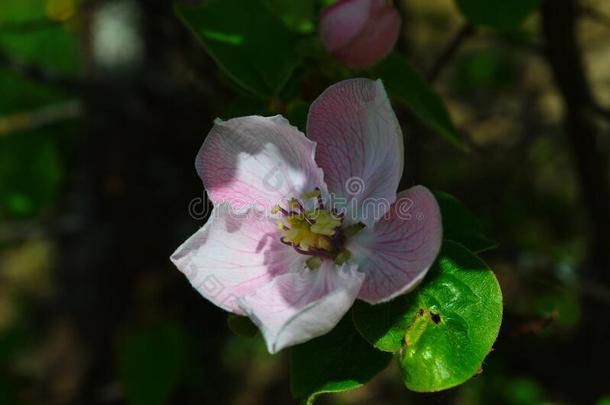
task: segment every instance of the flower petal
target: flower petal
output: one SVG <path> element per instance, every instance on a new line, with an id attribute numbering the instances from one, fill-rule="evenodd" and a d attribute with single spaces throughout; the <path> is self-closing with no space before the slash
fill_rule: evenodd
<path id="1" fill-rule="evenodd" d="M 244 213 L 238 214 L 231 210 L 227 202 L 214 208 L 207 223 L 176 250 L 171 259 L 174 263 L 187 277 L 195 289 L 204 297 L 225 310 L 244 315 L 236 300 L 252 292 L 269 281 L 274 277 L 296 266 L 303 266 L 306 258 L 280 242 L 279 232 L 273 221 L 252 208 Z"/>
<path id="2" fill-rule="evenodd" d="M 371 15 L 363 29 L 356 35 L 348 45 L 334 51 L 333 54 L 336 58 L 348 66 L 355 69 L 363 69 L 372 66 L 387 56 L 394 47 L 398 39 L 401 25 L 401 20 L 399 12 L 392 6 L 387 5 L 371 12 Z"/>
<path id="3" fill-rule="evenodd" d="M 367 79 L 350 79 L 338 83 L 328 88 L 311 106 L 308 119 L 308 136 L 317 143 L 316 161 L 324 171 L 325 180 L 330 191 L 345 200 L 346 208 L 346 217 L 349 222 L 362 222 L 370 227 L 383 216 L 395 199 L 404 164 L 402 132 L 381 81 L 374 81 Z"/>
<path id="4" fill-rule="evenodd" d="M 253 205 L 260 209 L 268 209 L 285 198 L 294 197 L 318 187 L 325 191 L 322 170 L 318 168 L 314 159 L 315 153 L 315 143 L 309 140 L 286 120 L 280 116 L 271 117 L 251 116 L 237 118 L 226 121 L 216 120 L 215 125 L 207 137 L 197 156 L 196 168 L 213 203 L 218 204 L 227 200 L 235 211 Z"/>
<path id="5" fill-rule="evenodd" d="M 442 242 L 442 226 L 440 210 L 434 197 L 429 190 L 421 186 L 416 186 L 398 194 L 396 202 L 388 213 L 387 217 L 378 222 L 371 231 L 364 231 L 353 238 L 348 247 L 360 269 L 367 274 L 359 294 L 358 298 L 372 304 L 384 302 L 413 289 L 423 278 L 433 263 L 440 249 Z"/>
<path id="6" fill-rule="evenodd" d="M 275 353 L 286 347 L 298 344 L 329 332 L 340 320 L 353 304 L 364 279 L 364 274 L 357 271 L 357 265 L 344 265 L 339 268 L 329 261 L 324 261 L 321 267 L 314 271 L 304 268 L 278 276 L 271 282 L 258 289 L 254 295 L 243 297 L 240 301 L 243 309 L 261 330 L 270 353 Z"/>
<path id="7" fill-rule="evenodd" d="M 341 0 L 336 3 L 323 9 L 320 16 L 320 33 L 322 42 L 327 50 L 332 52 L 345 46 L 363 30 L 370 14 L 372 4 L 372 0 Z"/>

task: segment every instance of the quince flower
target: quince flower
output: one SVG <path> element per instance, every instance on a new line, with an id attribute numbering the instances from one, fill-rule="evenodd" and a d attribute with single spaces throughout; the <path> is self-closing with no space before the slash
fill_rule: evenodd
<path id="1" fill-rule="evenodd" d="M 201 295 L 223 309 L 250 318 L 259 328 L 271 353 L 330 332 L 357 299 L 373 304 L 384 302 L 413 289 L 423 278 L 438 254 L 442 239 L 442 228 L 439 207 L 432 193 L 422 186 L 416 186 L 396 194 L 403 169 L 403 140 L 401 130 L 381 81 L 350 79 L 331 86 L 311 105 L 307 124 L 308 138 L 281 116 L 268 117 L 252 116 L 216 121 L 196 157 L 196 169 L 214 207 L 207 223 L 176 250 L 171 259 Z"/>
<path id="2" fill-rule="evenodd" d="M 323 46 L 338 60 L 349 67 L 359 69 L 366 68 L 373 65 L 381 60 L 394 48 L 400 33 L 401 19 L 399 13 L 388 0 L 339 0 L 338 2 L 323 9 L 320 16 L 320 35 Z"/>

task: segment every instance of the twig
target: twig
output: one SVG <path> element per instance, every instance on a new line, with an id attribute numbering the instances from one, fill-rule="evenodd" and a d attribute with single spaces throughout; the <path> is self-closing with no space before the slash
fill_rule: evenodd
<path id="1" fill-rule="evenodd" d="M 581 50 L 577 41 L 576 29 L 577 25 L 577 3 L 573 0 L 545 0 L 542 9 L 542 30 L 546 45 L 546 56 L 566 107 L 564 124 L 574 161 L 576 173 L 580 182 L 582 199 L 587 211 L 590 229 L 591 244 L 590 249 L 591 273 L 590 277 L 610 285 L 610 274 L 606 271 L 610 266 L 610 254 L 608 250 L 610 239 L 608 232 L 610 225 L 610 192 L 607 174 L 607 157 L 597 145 L 597 130 L 588 113 L 595 102 L 585 68 Z"/>
<path id="2" fill-rule="evenodd" d="M 1 48 L 0 51 L 0 68 L 6 68 L 28 79 L 48 85 L 62 88 L 68 90 L 81 90 L 83 83 L 79 80 L 75 78 L 62 75 L 44 68 L 35 64 L 28 63 L 11 56 Z"/>
<path id="3" fill-rule="evenodd" d="M 473 35 L 475 31 L 474 25 L 468 24 L 464 24 L 446 46 L 430 69 L 426 76 L 427 80 L 432 83 L 436 80 L 442 71 L 451 61 L 465 40 Z"/>
<path id="4" fill-rule="evenodd" d="M 80 101 L 75 100 L 65 102 L 46 106 L 30 111 L 13 114 L 5 116 L 0 116 L 0 136 L 23 130 L 29 130 L 39 128 L 46 125 L 66 120 L 78 118 L 82 115 L 82 106 Z"/>
<path id="5" fill-rule="evenodd" d="M 592 111 L 602 118 L 609 122 L 610 124 L 610 109 L 606 108 L 602 106 L 597 103 L 593 102 L 592 105 Z"/>
<path id="6" fill-rule="evenodd" d="M 610 27 L 610 16 L 609 16 L 601 11 L 592 7 L 580 4 L 582 5 L 578 5 L 579 11 L 582 15 L 587 17 L 593 21 L 603 26 Z"/>
<path id="7" fill-rule="evenodd" d="M 38 236 L 44 236 L 51 237 L 59 235 L 69 235 L 78 233 L 82 230 L 84 226 L 82 218 L 73 214 L 61 216 L 57 218 L 45 218 L 35 221 L 20 221 L 4 223 L 0 231 L 0 246 L 8 244 L 20 243 Z"/>

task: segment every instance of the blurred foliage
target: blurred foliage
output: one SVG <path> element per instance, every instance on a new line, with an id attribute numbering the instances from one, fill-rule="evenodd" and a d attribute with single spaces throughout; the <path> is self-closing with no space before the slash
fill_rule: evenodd
<path id="1" fill-rule="evenodd" d="M 330 333 L 295 347 L 290 351 L 291 365 L 291 390 L 296 399 L 302 400 L 311 405 L 319 394 L 340 392 L 360 387 L 386 367 L 391 358 L 391 354 L 378 351 L 369 345 L 354 327 L 349 312 Z"/>
<path id="2" fill-rule="evenodd" d="M 429 126 L 451 141 L 459 146 L 463 146 L 461 138 L 450 117 L 442 100 L 429 85 L 410 65 L 403 57 L 394 53 L 381 62 L 373 71 L 375 76 L 381 77 L 389 93 L 408 106 L 416 116 Z"/>
<path id="3" fill-rule="evenodd" d="M 477 218 L 453 196 L 443 192 L 435 192 L 434 194 L 441 210 L 443 222 L 443 235 L 444 239 L 456 242 L 462 245 L 472 251 L 478 253 L 496 247 L 497 243 L 493 242 L 486 236 L 482 226 Z"/>
<path id="4" fill-rule="evenodd" d="M 298 36 L 292 32 L 274 16 L 260 0 L 253 0 L 246 2 L 239 0 L 213 0 L 204 6 L 195 8 L 185 5 L 177 5 L 177 12 L 202 42 L 210 54 L 228 75 L 246 90 L 264 99 L 277 95 L 292 73 L 301 58 L 298 52 Z M 230 14 L 231 19 L 225 18 Z"/>
<path id="5" fill-rule="evenodd" d="M 57 104 L 68 99 L 68 95 L 62 91 L 27 80 L 0 66 L 0 86 L 2 93 L 0 106 L 0 131 L 0 219 L 12 217 L 28 217 L 38 214 L 56 202 L 64 176 L 61 152 L 60 138 L 66 139 L 67 127 L 52 127 L 34 130 L 37 126 L 36 122 L 44 112 L 41 107 Z M 74 28 L 63 22 L 72 17 L 76 9 L 75 0 L 7 0 L 2 3 L 2 12 L 0 16 L 0 48 L 24 63 L 36 63 L 55 71 L 76 74 L 80 69 L 79 35 Z M 19 29 L 20 25 L 32 21 L 41 21 L 42 29 Z M 22 163 L 25 157 L 30 163 L 24 167 Z M 2 30 L 3 27 L 15 28 Z"/>
<path id="6" fill-rule="evenodd" d="M 489 26 L 500 29 L 509 29 L 517 27 L 522 22 L 535 10 L 539 7 L 541 0 L 512 0 L 509 2 L 501 0 L 456 0 L 458 6 L 460 10 L 468 20 L 475 24 Z"/>
<path id="7" fill-rule="evenodd" d="M 178 324 L 166 323 L 137 331 L 128 337 L 119 350 L 119 373 L 125 387 L 127 400 L 130 405 L 161 405 L 167 403 L 183 373 L 185 369 L 186 357 L 186 333 Z"/>
<path id="8" fill-rule="evenodd" d="M 176 2 L 175 8 L 208 52 L 195 47 L 171 10 L 153 2 L 118 1 L 132 6 L 143 28 L 136 28 L 147 44 L 148 59 L 137 79 L 154 83 L 149 87 L 104 77 L 117 96 L 108 103 L 122 114 L 113 115 L 96 104 L 99 94 L 82 95 L 49 82 L 48 77 L 89 78 L 95 70 L 92 23 L 98 2 L 70 0 L 4 0 L 0 1 L 0 283 L 0 405 L 36 403 L 62 404 L 95 402 L 142 404 L 234 403 L 239 404 L 289 403 L 288 355 L 269 356 L 260 337 L 232 336 L 231 329 L 244 330 L 202 300 L 168 263 L 104 269 L 103 275 L 91 273 L 98 259 L 110 256 L 112 265 L 121 265 L 122 254 L 143 259 L 160 251 L 166 256 L 175 247 L 166 230 L 149 226 L 170 214 L 168 207 L 186 206 L 193 194 L 155 193 L 163 178 L 200 189 L 190 159 L 216 114 L 224 118 L 254 114 L 284 114 L 304 132 L 309 104 L 328 84 L 356 75 L 382 78 L 399 112 L 408 150 L 407 180 L 452 192 L 436 194 L 445 217 L 445 237 L 479 253 L 499 241 L 498 249 L 482 253 L 502 284 L 506 319 L 494 352 L 484 361 L 482 373 L 460 387 L 438 396 L 423 396 L 404 391 L 399 370 L 388 368 L 360 390 L 320 399 L 321 403 L 354 404 L 379 403 L 533 404 L 581 402 L 548 365 L 577 349 L 568 345 L 588 315 L 582 300 L 592 300 L 605 312 L 609 302 L 608 286 L 584 282 L 580 265 L 587 259 L 586 206 L 582 205 L 568 144 L 561 133 L 562 103 L 540 51 L 542 40 L 538 25 L 540 1 L 422 0 L 396 1 L 404 13 L 404 34 L 396 53 L 367 72 L 350 72 L 326 55 L 317 40 L 317 18 L 321 8 L 333 0 L 188 0 Z M 345 322 L 332 334 L 310 342 L 294 352 L 291 365 L 303 373 L 291 385 L 300 397 L 359 386 L 387 364 L 388 356 L 370 353 Z M 111 199 L 100 201 L 82 190 L 105 189 L 107 178 L 98 178 L 79 189 L 69 182 L 86 179 L 76 162 L 105 154 L 118 155 L 125 148 L 129 154 L 150 153 L 150 164 L 125 169 L 142 180 L 142 190 L 130 191 L 133 201 Z M 601 13 L 595 17 L 583 12 L 578 31 L 594 91 L 604 103 L 610 101 L 610 19 L 610 5 L 600 0 L 584 0 L 580 3 Z M 102 216 L 98 227 L 75 234 L 88 249 L 66 249 L 66 240 L 75 236 L 62 230 L 64 215 L 76 214 L 63 206 L 68 201 L 89 201 L 121 210 L 139 230 L 121 229 L 113 238 L 127 234 L 137 248 L 122 252 L 101 236 L 115 219 Z M 91 284 L 106 296 L 105 309 L 118 302 L 122 311 L 86 313 L 92 324 L 107 325 L 108 319 L 119 319 L 110 332 L 76 324 L 65 308 L 91 304 Z M 454 34 L 467 22 L 478 27 L 433 85 L 423 79 Z M 83 156 L 83 140 L 90 141 L 101 121 L 113 120 L 130 129 L 130 120 L 147 121 L 144 133 L 103 134 L 114 144 Z M 373 369 L 333 370 L 337 346 L 342 357 L 361 351 L 380 360 Z M 138 312 L 136 284 L 130 284 L 137 271 L 158 309 Z M 95 335 L 103 332 L 112 337 L 99 356 L 108 358 L 109 370 L 87 370 L 100 347 Z M 74 278 L 66 277 L 61 266 L 86 254 L 92 257 Z M 196 120 L 181 114 L 198 90 L 205 95 Z M 181 230 L 197 227 L 183 209 L 172 219 Z M 149 134 L 160 116 L 169 116 L 164 138 Z M 53 336 L 52 330 L 67 323 L 81 334 Z M 126 86 L 138 96 L 125 97 L 113 87 Z M 607 156 L 608 141 L 600 138 L 599 147 Z M 113 46 L 128 53 L 127 39 Z M 84 101 L 90 109 L 83 118 L 80 106 Z M 139 216 L 143 204 L 155 208 Z M 596 404 L 609 404 L 608 397 L 599 397 Z M 413 125 L 410 114 L 425 125 Z M 125 112 L 141 111 L 137 119 Z M 326 386 L 330 374 L 336 384 Z M 575 370 L 585 375 L 597 370 Z M 85 240 L 85 231 L 96 235 Z"/>

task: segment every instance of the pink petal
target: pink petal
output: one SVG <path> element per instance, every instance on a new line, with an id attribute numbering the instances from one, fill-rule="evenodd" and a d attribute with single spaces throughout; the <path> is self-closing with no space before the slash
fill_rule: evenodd
<path id="1" fill-rule="evenodd" d="M 347 45 L 364 29 L 370 14 L 372 4 L 372 0 L 341 0 L 336 3 L 323 9 L 320 16 L 320 33 L 322 42 L 325 48 L 331 52 L 339 49 Z"/>
<path id="2" fill-rule="evenodd" d="M 362 222 L 369 227 L 383 216 L 395 199 L 398 186 L 403 168 L 403 139 L 401 130 L 384 88 L 382 82 L 365 79 L 350 79 L 338 83 L 326 89 L 310 107 L 307 130 L 310 138 L 317 143 L 316 161 L 323 170 L 329 191 L 345 199 L 347 219 L 352 222 Z"/>
<path id="3" fill-rule="evenodd" d="M 249 116 L 224 121 L 216 120 L 215 125 L 207 137 L 197 156 L 196 168 L 213 203 L 218 204 L 226 200 L 234 210 L 241 210 L 253 204 L 259 209 L 268 209 L 283 199 L 299 195 L 319 187 L 324 190 L 323 176 L 314 159 L 316 145 L 280 116 L 271 117 Z"/>
<path id="4" fill-rule="evenodd" d="M 264 337 L 270 353 L 275 353 L 286 347 L 298 344 L 329 332 L 340 320 L 352 305 L 362 285 L 364 274 L 357 271 L 357 265 L 344 265 L 340 268 L 326 260 L 319 269 L 313 271 L 303 268 L 278 276 L 270 283 L 259 288 L 254 295 L 244 297 L 240 301 L 242 308 L 259 327 Z"/>
<path id="5" fill-rule="evenodd" d="M 280 242 L 279 232 L 273 220 L 265 217 L 251 208 L 245 213 L 239 215 L 229 209 L 228 202 L 214 208 L 207 223 L 176 250 L 171 259 L 174 263 L 187 277 L 195 289 L 208 300 L 225 310 L 244 315 L 236 300 L 251 293 L 274 277 L 296 266 L 302 267 L 306 258 Z"/>
<path id="6" fill-rule="evenodd" d="M 442 226 L 440 210 L 434 197 L 429 190 L 421 186 L 416 186 L 398 194 L 396 203 L 392 207 L 388 216 L 376 224 L 372 231 L 365 230 L 352 239 L 348 248 L 352 252 L 354 260 L 367 275 L 360 291 L 358 298 L 372 304 L 384 302 L 413 289 L 423 278 L 433 263 L 440 249 L 442 241 Z"/>
<path id="7" fill-rule="evenodd" d="M 362 30 L 351 40 L 349 44 L 339 49 L 334 50 L 333 55 L 344 64 L 355 69 L 363 69 L 372 66 L 387 56 L 394 47 L 398 39 L 400 32 L 401 20 L 400 15 L 396 9 L 390 6 L 386 6 L 373 12 Z"/>

